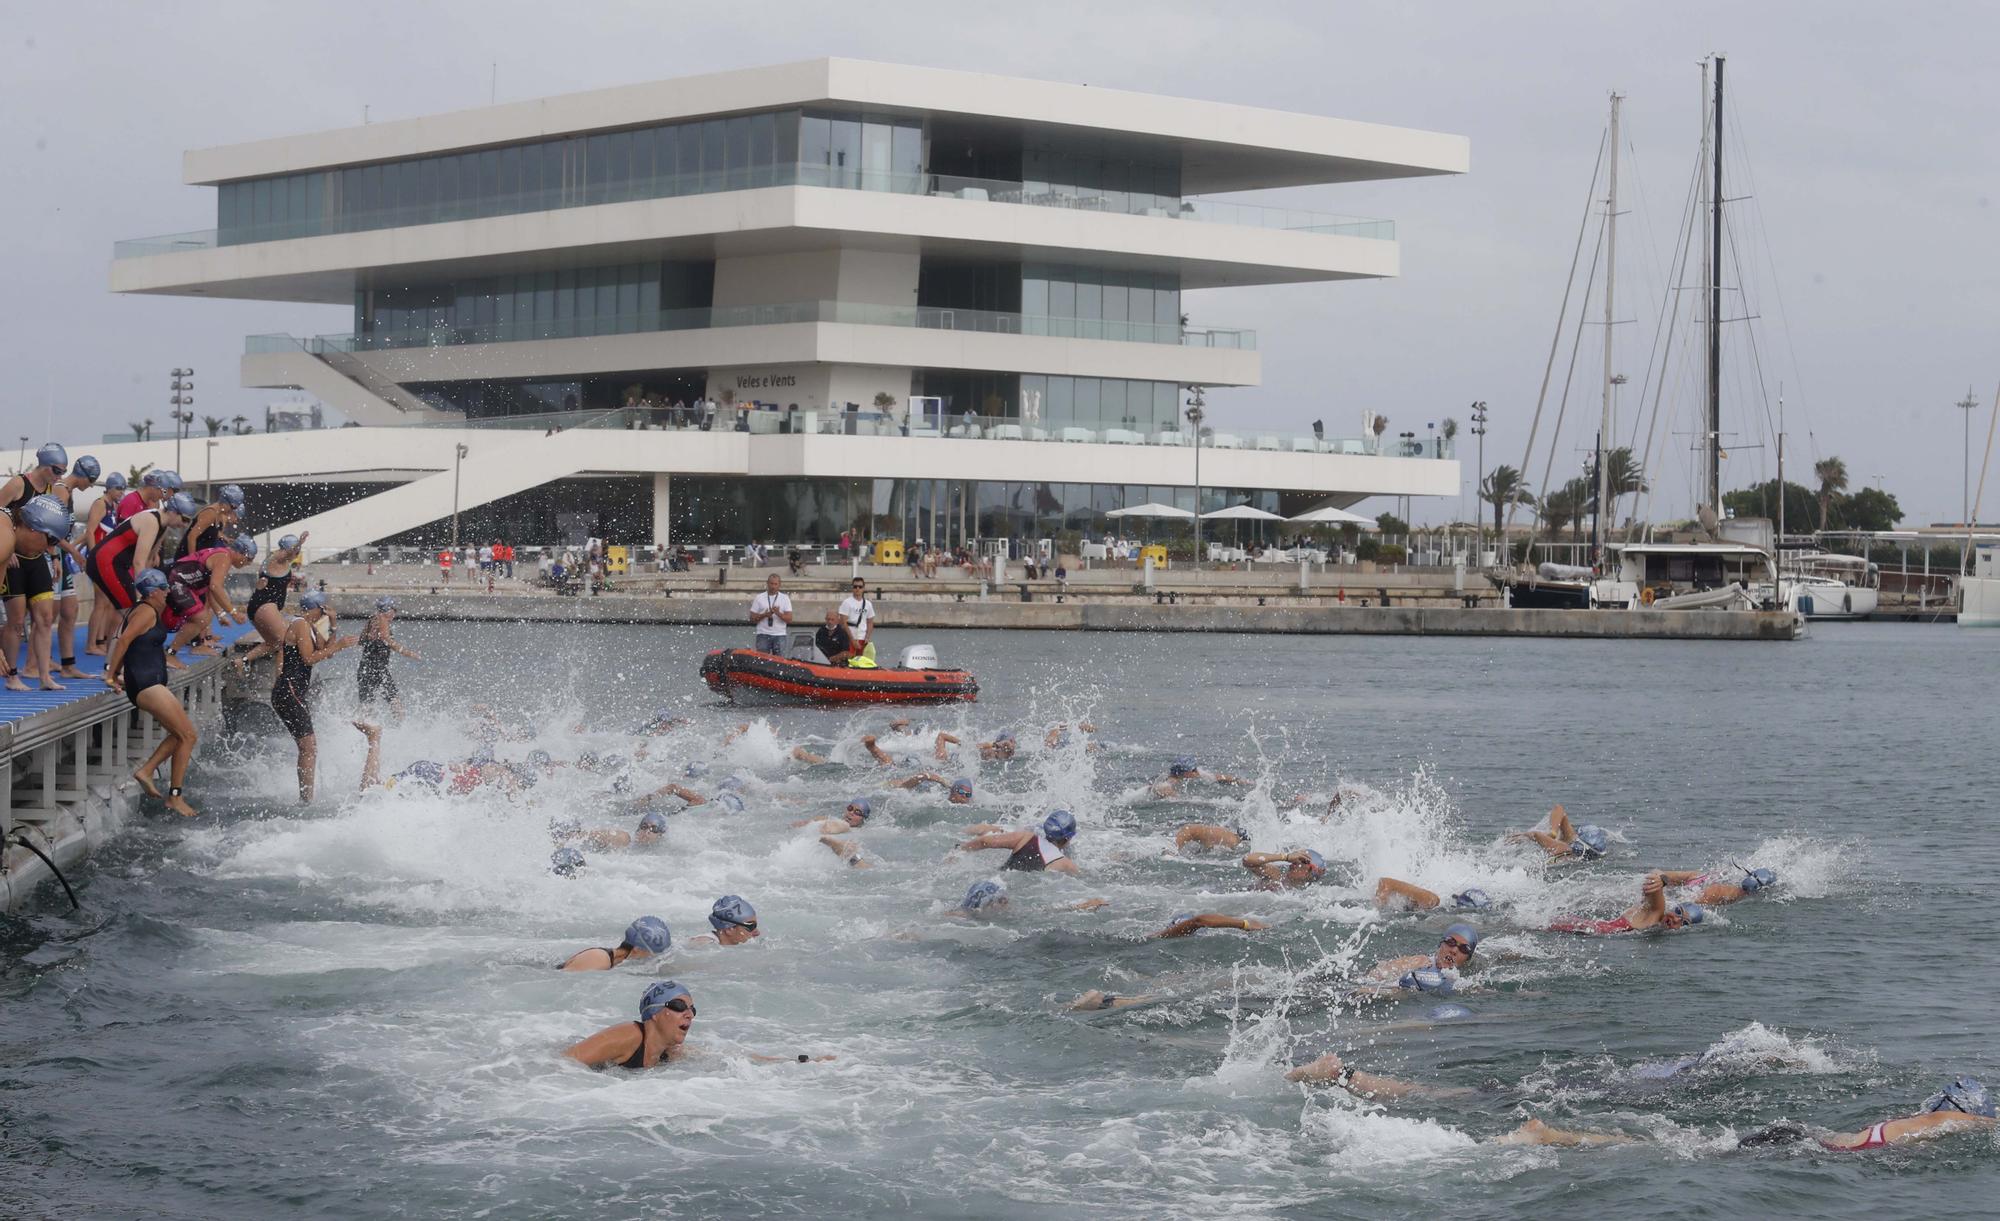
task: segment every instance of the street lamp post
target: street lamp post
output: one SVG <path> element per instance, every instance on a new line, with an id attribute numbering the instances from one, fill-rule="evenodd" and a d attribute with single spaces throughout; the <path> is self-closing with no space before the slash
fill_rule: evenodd
<path id="1" fill-rule="evenodd" d="M 1954 405 L 1964 411 L 1964 445 L 1962 461 L 1962 521 L 1970 528 L 1969 473 L 1969 428 L 1972 415 L 1979 405 L 1970 385 L 1966 397 Z"/>
<path id="2" fill-rule="evenodd" d="M 1196 507 L 1194 521 L 1194 568 L 1198 572 L 1201 565 L 1201 520 L 1202 490 L 1199 466 L 1199 458 L 1201 446 L 1201 427 L 1205 414 L 1205 401 L 1202 386 L 1190 386 L 1191 394 L 1185 414 L 1193 431 L 1195 453 L 1194 458 L 1194 474 L 1196 493 Z"/>
<path id="3" fill-rule="evenodd" d="M 455 445 L 454 480 L 451 545 L 456 550 L 460 540 L 459 529 L 459 511 L 460 465 L 469 452 L 469 447 L 462 442 Z"/>
<path id="4" fill-rule="evenodd" d="M 175 470 L 181 467 L 181 444 L 186 432 L 186 426 L 194 417 L 191 409 L 193 402 L 193 369 L 176 367 L 171 371 L 172 379 L 171 416 L 176 423 L 176 441 Z"/>
<path id="5" fill-rule="evenodd" d="M 1484 554 L 1483 537 L 1484 505 L 1483 496 L 1483 444 L 1487 429 L 1487 405 L 1485 401 L 1476 401 L 1471 406 L 1471 431 L 1478 439 L 1477 445 L 1478 453 L 1474 483 L 1477 508 L 1476 515 L 1476 550 L 1481 559 L 1482 567 Z"/>

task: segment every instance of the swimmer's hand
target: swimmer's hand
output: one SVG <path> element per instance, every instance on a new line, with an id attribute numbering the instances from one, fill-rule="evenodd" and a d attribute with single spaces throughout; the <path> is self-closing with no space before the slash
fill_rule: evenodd
<path id="1" fill-rule="evenodd" d="M 1344 1069 L 1344 1063 L 1337 1054 L 1328 1053 L 1308 1063 L 1297 1067 L 1286 1073 L 1285 1080 L 1294 1083 L 1322 1084 L 1336 1082 Z"/>
<path id="2" fill-rule="evenodd" d="M 1103 898 L 1094 898 L 1085 900 L 1073 905 L 1071 910 L 1083 912 L 1095 911 L 1110 905 L 1110 900 Z"/>

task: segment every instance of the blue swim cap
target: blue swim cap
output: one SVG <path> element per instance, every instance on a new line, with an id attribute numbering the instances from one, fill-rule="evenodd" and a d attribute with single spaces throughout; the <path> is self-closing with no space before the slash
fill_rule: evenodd
<path id="1" fill-rule="evenodd" d="M 289 551 L 296 549 L 301 541 L 296 534 L 288 534 L 280 537 L 278 541 L 278 549 Z"/>
<path id="2" fill-rule="evenodd" d="M 162 570 L 155 568 L 148 568 L 140 571 L 134 579 L 134 590 L 141 598 L 155 591 L 167 589 L 169 583 L 168 578 Z"/>
<path id="3" fill-rule="evenodd" d="M 1191 756 L 1179 756 L 1170 763 L 1168 776 L 1178 778 L 1196 774 L 1199 770 L 1195 759 Z"/>
<path id="4" fill-rule="evenodd" d="M 1457 937 L 1464 941 L 1470 950 L 1475 952 L 1480 939 L 1480 934 L 1473 926 L 1463 923 L 1453 923 L 1446 930 L 1446 937 Z"/>
<path id="5" fill-rule="evenodd" d="M 632 785 L 630 774 L 622 773 L 615 777 L 610 787 L 611 793 L 623 795 L 630 792 Z"/>
<path id="6" fill-rule="evenodd" d="M 586 863 L 584 856 L 579 850 L 571 847 L 561 847 L 552 852 L 550 867 L 551 872 L 559 876 L 572 877 L 579 870 L 585 867 Z"/>
<path id="7" fill-rule="evenodd" d="M 728 925 L 755 929 L 757 922 L 757 914 L 753 906 L 738 895 L 724 895 L 716 900 L 708 917 L 708 921 L 712 929 L 719 933 Z"/>
<path id="8" fill-rule="evenodd" d="M 51 541 L 59 541 L 68 537 L 72 522 L 68 508 L 55 496 L 43 494 L 31 498 L 21 510 L 21 521 L 30 529 L 46 535 Z"/>
<path id="9" fill-rule="evenodd" d="M 157 488 L 171 492 L 180 490 L 181 483 L 178 475 L 171 470 L 156 469 L 144 473 L 141 478 L 141 486 Z"/>
<path id="10" fill-rule="evenodd" d="M 973 785 L 970 779 L 961 777 L 953 781 L 950 787 L 950 794 L 970 797 L 973 793 Z"/>
<path id="11" fill-rule="evenodd" d="M 69 466 L 66 451 L 59 443 L 50 442 L 42 445 L 36 452 L 36 465 L 53 467 L 58 475 L 63 474 Z"/>
<path id="12" fill-rule="evenodd" d="M 986 880 L 975 884 L 969 888 L 959 906 L 962 911 L 978 911 L 1007 900 L 1009 894 L 1004 884 L 996 880 Z"/>
<path id="13" fill-rule="evenodd" d="M 745 804 L 742 798 L 734 792 L 723 792 L 715 798 L 714 803 L 734 813 L 742 813 L 745 809 Z"/>
<path id="14" fill-rule="evenodd" d="M 1196 913 L 1186 912 L 1176 914 L 1170 918 L 1169 927 L 1180 924 L 1191 919 L 1195 918 Z"/>
<path id="15" fill-rule="evenodd" d="M 529 763 L 503 765 L 516 782 L 524 787 L 533 787 L 539 782 L 539 776 Z"/>
<path id="16" fill-rule="evenodd" d="M 657 834 L 665 834 L 667 827 L 667 819 L 664 813 L 658 810 L 652 810 L 643 815 L 638 824 L 639 831 Z"/>
<path id="17" fill-rule="evenodd" d="M 864 797 L 855 797 L 849 801 L 848 807 L 858 812 L 864 821 L 872 815 L 872 805 L 869 800 Z"/>
<path id="18" fill-rule="evenodd" d="M 1435 1021 L 1442 1021 L 1474 1017 L 1473 1011 L 1464 1005 L 1453 1002 L 1434 1006 L 1426 1011 L 1426 1018 Z"/>
<path id="19" fill-rule="evenodd" d="M 325 608 L 328 604 L 328 598 L 324 592 L 317 590 L 310 590 L 302 596 L 299 603 L 301 611 L 308 612 Z"/>
<path id="20" fill-rule="evenodd" d="M 1015 742 L 1015 735 L 1009 731 L 1001 731 L 995 734 L 994 744 L 1009 743 Z"/>
<path id="21" fill-rule="evenodd" d="M 1310 866 L 1314 871 L 1316 877 L 1324 876 L 1327 870 L 1323 856 L 1315 850 L 1308 848 L 1303 851 L 1308 859 Z"/>
<path id="22" fill-rule="evenodd" d="M 613 752 L 602 756 L 601 765 L 604 770 L 616 770 L 626 767 L 629 761 L 625 755 Z"/>
<path id="23" fill-rule="evenodd" d="M 241 487 L 237 485 L 231 484 L 223 487 L 217 492 L 217 501 L 235 510 L 241 510 L 245 503 L 245 495 Z"/>
<path id="24" fill-rule="evenodd" d="M 1451 903 L 1455 908 L 1481 910 L 1490 906 L 1491 900 L 1487 893 L 1482 889 L 1474 887 L 1451 896 Z"/>
<path id="25" fill-rule="evenodd" d="M 1700 925 L 1706 917 L 1705 909 L 1698 904 L 1690 903 L 1672 905 L 1671 912 L 1690 925 Z"/>
<path id="26" fill-rule="evenodd" d="M 551 820 L 548 825 L 548 831 L 552 837 L 559 840 L 577 838 L 583 834 L 582 822 L 576 817 L 565 817 Z"/>
<path id="27" fill-rule="evenodd" d="M 1077 835 L 1077 825 L 1074 817 L 1068 810 L 1058 809 L 1051 812 L 1045 819 L 1042 825 L 1042 834 L 1052 842 L 1059 845 L 1066 844 Z"/>
<path id="28" fill-rule="evenodd" d="M 528 753 L 526 760 L 529 764 L 540 767 L 547 767 L 553 763 L 553 758 L 548 751 L 541 749 L 535 749 Z"/>
<path id="29" fill-rule="evenodd" d="M 1571 854 L 1588 859 L 1604 856 L 1608 849 L 1608 835 L 1599 825 L 1587 824 L 1576 828 L 1576 837 L 1570 846 Z"/>
<path id="30" fill-rule="evenodd" d="M 1746 894 L 1752 894 L 1776 884 L 1778 879 L 1775 871 L 1765 868 L 1748 870 L 1739 885 Z"/>
<path id="31" fill-rule="evenodd" d="M 193 500 L 186 492 L 174 492 L 166 501 L 163 507 L 168 511 L 191 521 L 200 512 Z"/>
<path id="32" fill-rule="evenodd" d="M 86 455 L 76 460 L 70 472 L 95 482 L 101 474 L 101 465 L 94 456 Z"/>
<path id="33" fill-rule="evenodd" d="M 664 980 L 650 986 L 642 996 L 639 1007 L 640 1021 L 646 1021 L 666 1009 L 668 1002 L 677 998 L 685 999 L 693 1007 L 691 992 L 674 980 Z"/>
<path id="34" fill-rule="evenodd" d="M 671 945 L 671 932 L 666 922 L 655 916 L 643 916 L 634 921 L 625 932 L 623 940 L 625 945 L 655 955 L 665 953 Z"/>
<path id="35" fill-rule="evenodd" d="M 258 544 L 248 533 L 237 535 L 230 543 L 231 549 L 249 559 L 254 560 L 258 551 Z"/>
<path id="36" fill-rule="evenodd" d="M 1959 1076 L 1925 1101 L 1923 1109 L 1927 1114 L 1945 1110 L 1955 1110 L 1965 1114 L 1996 1118 L 1996 1106 L 1987 1089 L 1978 1079 L 1968 1076 Z"/>
<path id="37" fill-rule="evenodd" d="M 1453 983 L 1440 969 L 1433 967 L 1424 967 L 1405 973 L 1398 981 L 1397 986 L 1402 989 L 1430 994 L 1448 996 L 1453 993 Z"/>
<path id="38" fill-rule="evenodd" d="M 395 611 L 398 607 L 393 597 L 383 596 L 377 599 L 375 603 L 375 610 L 379 613 L 386 613 Z"/>
<path id="39" fill-rule="evenodd" d="M 697 779 L 707 774 L 709 770 L 708 764 L 698 761 L 687 763 L 683 771 L 684 778 L 691 779 Z"/>
<path id="40" fill-rule="evenodd" d="M 107 492 L 128 490 L 129 481 L 125 473 L 118 471 L 113 471 L 103 479 L 103 487 Z"/>
<path id="41" fill-rule="evenodd" d="M 444 765 L 435 761 L 420 760 L 413 763 L 396 774 L 397 782 L 415 781 L 435 786 L 440 784 L 445 780 L 446 772 Z"/>
<path id="42" fill-rule="evenodd" d="M 732 774 L 719 781 L 716 787 L 719 791 L 728 792 L 739 790 L 743 787 L 744 781 L 740 775 Z"/>

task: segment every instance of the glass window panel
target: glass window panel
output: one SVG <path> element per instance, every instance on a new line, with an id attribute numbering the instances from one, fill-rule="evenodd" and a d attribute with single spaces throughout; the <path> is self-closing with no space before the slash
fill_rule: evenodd
<path id="1" fill-rule="evenodd" d="M 890 189 L 912 193 L 921 191 L 922 163 L 922 130 L 920 124 L 904 121 L 896 125 L 892 134 L 891 168 L 896 182 Z"/>
<path id="2" fill-rule="evenodd" d="M 774 181 L 772 169 L 776 159 L 776 140 L 777 118 L 775 114 L 766 113 L 748 116 L 748 161 L 751 171 L 749 182 L 753 186 L 769 186 Z"/>
<path id="3" fill-rule="evenodd" d="M 1077 378 L 1076 382 L 1074 415 L 1079 426 L 1096 429 L 1102 426 L 1100 411 L 1101 387 L 1098 378 Z"/>
<path id="4" fill-rule="evenodd" d="M 725 120 L 725 163 L 727 170 L 725 189 L 742 189 L 750 183 L 750 120 L 749 116 L 739 115 Z"/>
<path id="5" fill-rule="evenodd" d="M 1155 418 L 1161 422 L 1161 426 L 1167 428 L 1179 428 L 1183 426 L 1179 412 L 1179 387 L 1173 383 L 1153 383 L 1153 403 Z"/>
<path id="6" fill-rule="evenodd" d="M 371 165 L 363 168 L 361 206 L 371 225 L 379 223 L 379 215 L 383 207 L 384 201 L 382 179 L 382 165 Z"/>
<path id="7" fill-rule="evenodd" d="M 217 198 L 217 225 L 220 238 L 226 239 L 228 231 L 236 226 L 236 201 L 240 184 L 224 183 L 219 186 Z"/>
<path id="8" fill-rule="evenodd" d="M 620 268 L 617 289 L 618 297 L 617 301 L 618 329 L 620 333 L 629 333 L 638 330 L 638 314 L 640 310 L 640 271 L 636 266 L 628 265 Z"/>
<path id="9" fill-rule="evenodd" d="M 892 131 L 888 121 L 871 119 L 864 122 L 862 132 L 862 156 L 863 184 L 870 189 L 881 190 L 894 189 L 890 177 L 892 170 Z"/>
<path id="10" fill-rule="evenodd" d="M 557 140 L 544 143 L 542 150 L 541 190 L 548 207 L 561 206 L 565 199 L 566 168 L 569 161 L 571 140 Z"/>
<path id="11" fill-rule="evenodd" d="M 544 155 L 543 146 L 536 144 L 527 146 L 520 150 L 517 184 L 519 210 L 524 211 L 542 210 L 544 203 L 541 197 L 541 178 Z"/>
<path id="12" fill-rule="evenodd" d="M 597 268 L 583 268 L 576 271 L 576 316 L 578 323 L 577 334 L 593 334 L 597 313 Z"/>
<path id="13" fill-rule="evenodd" d="M 1050 319 L 1049 334 L 1073 338 L 1077 332 L 1076 322 L 1077 314 L 1077 287 L 1072 281 L 1051 279 L 1048 284 L 1049 298 L 1048 315 Z"/>
<path id="14" fill-rule="evenodd" d="M 585 187 L 583 197 L 584 204 L 601 204 L 609 199 L 610 166 L 609 135 L 588 136 L 584 141 L 583 162 Z"/>
<path id="15" fill-rule="evenodd" d="M 1101 320 L 1103 315 L 1103 287 L 1095 283 L 1078 283 L 1077 290 L 1078 337 L 1091 339 L 1102 338 L 1104 334 L 1104 326 Z"/>
<path id="16" fill-rule="evenodd" d="M 676 177 L 675 194 L 693 193 L 701 189 L 699 185 L 701 170 L 701 125 L 697 123 L 684 123 L 675 128 L 676 152 Z"/>
<path id="17" fill-rule="evenodd" d="M 617 268 L 606 267 L 598 269 L 596 310 L 599 324 L 598 333 L 610 333 L 616 329 L 616 321 L 619 310 L 619 282 Z"/>
<path id="18" fill-rule="evenodd" d="M 479 204 L 477 214 L 483 216 L 495 214 L 498 210 L 499 150 L 487 150 L 478 154 L 479 192 Z"/>
<path id="19" fill-rule="evenodd" d="M 1045 416 L 1051 428 L 1072 425 L 1075 421 L 1075 379 L 1070 377 L 1050 376 L 1048 380 L 1048 397 L 1045 406 Z"/>
<path id="20" fill-rule="evenodd" d="M 1180 317 L 1180 297 L 1178 289 L 1173 287 L 1163 287 L 1155 291 L 1154 316 L 1155 323 L 1165 326 L 1178 326 Z"/>
<path id="21" fill-rule="evenodd" d="M 460 195 L 457 157 L 445 157 L 437 159 L 438 186 L 437 190 L 438 208 L 439 219 L 450 219 L 456 216 Z"/>
<path id="22" fill-rule="evenodd" d="M 726 120 L 705 120 L 701 125 L 702 171 L 702 191 L 711 192 L 725 189 L 726 179 Z"/>
<path id="23" fill-rule="evenodd" d="M 1123 340 L 1130 337 L 1130 330 L 1125 324 L 1127 318 L 1128 290 L 1125 286 L 1108 284 L 1103 287 L 1103 314 L 1106 324 L 1104 334 L 1107 339 Z"/>
<path id="24" fill-rule="evenodd" d="M 800 120 L 800 149 L 799 160 L 802 167 L 801 184 L 821 186 L 832 184 L 827 168 L 831 163 L 831 122 L 828 118 L 805 115 Z"/>
<path id="25" fill-rule="evenodd" d="M 1025 374 L 1020 377 L 1020 414 L 1024 420 L 1028 420 L 1039 426 L 1046 426 L 1049 412 L 1048 377 L 1041 375 Z"/>
<path id="26" fill-rule="evenodd" d="M 1127 383 L 1118 379 L 1105 379 L 1100 384 L 1100 405 L 1101 417 L 1107 427 L 1130 429 L 1141 426 L 1127 407 Z"/>
<path id="27" fill-rule="evenodd" d="M 491 298 L 493 305 L 493 323 L 492 338 L 503 341 L 518 338 L 514 330 L 515 316 L 515 299 L 511 285 L 511 277 L 501 277 L 495 296 Z"/>
<path id="28" fill-rule="evenodd" d="M 829 162 L 832 168 L 831 185 L 851 188 L 858 185 L 861 162 L 861 123 L 857 120 L 835 118 L 831 122 L 831 134 Z"/>
<path id="29" fill-rule="evenodd" d="M 404 225 L 422 223 L 426 217 L 421 189 L 418 159 L 411 159 L 398 163 L 392 167 L 396 181 L 394 206 L 396 210 L 396 223 Z"/>
<path id="30" fill-rule="evenodd" d="M 649 264 L 644 267 L 639 275 L 637 311 L 639 315 L 637 329 L 654 329 L 659 325 L 656 316 L 661 309 L 661 280 L 659 264 Z"/>
<path id="31" fill-rule="evenodd" d="M 578 334 L 574 325 L 577 308 L 577 273 L 573 270 L 565 269 L 556 273 L 556 319 L 563 325 L 557 334 L 567 336 Z"/>
<path id="32" fill-rule="evenodd" d="M 498 210 L 504 214 L 523 210 L 520 198 L 522 189 L 521 185 L 523 150 L 517 147 L 499 149 L 498 194 Z"/>
<path id="33" fill-rule="evenodd" d="M 1156 338 L 1152 327 L 1154 308 L 1154 290 L 1149 287 L 1134 287 L 1129 290 L 1129 302 L 1127 316 L 1133 324 L 1131 338 L 1139 340 L 1152 340 Z"/>
<path id="34" fill-rule="evenodd" d="M 607 185 L 606 201 L 620 201 L 629 198 L 630 170 L 632 139 L 630 132 L 615 132 L 606 137 L 607 164 L 605 170 L 605 178 Z"/>
<path id="35" fill-rule="evenodd" d="M 652 129 L 651 138 L 653 148 L 652 179 L 645 192 L 649 198 L 672 194 L 671 181 L 676 171 L 676 128 L 670 124 Z"/>
<path id="36" fill-rule="evenodd" d="M 792 180 L 790 169 L 799 159 L 799 136 L 800 112 L 794 110 L 781 112 L 775 115 L 775 138 L 774 163 L 778 169 L 776 181 L 789 184 Z"/>
<path id="37" fill-rule="evenodd" d="M 534 316 L 543 333 L 547 333 L 547 324 L 552 322 L 556 316 L 555 297 L 556 273 L 552 271 L 545 271 L 535 274 L 535 307 Z"/>
<path id="38" fill-rule="evenodd" d="M 438 166 L 435 158 L 422 158 L 415 161 L 415 180 L 410 200 L 404 205 L 411 210 L 411 215 L 426 223 L 438 218 Z"/>

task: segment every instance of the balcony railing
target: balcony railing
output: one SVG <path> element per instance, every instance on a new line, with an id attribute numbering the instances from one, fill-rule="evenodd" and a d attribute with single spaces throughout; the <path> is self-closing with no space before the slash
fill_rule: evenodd
<path id="1" fill-rule="evenodd" d="M 1237 350 L 1256 350 L 1256 332 L 1239 328 L 1184 328 L 1180 324 L 1061 318 L 989 311 L 876 305 L 848 302 L 817 301 L 667 310 L 576 319 L 542 320 L 326 335 L 300 341 L 286 334 L 248 336 L 245 351 L 250 354 L 293 351 L 303 345 L 315 354 L 441 347 L 797 323 L 832 323 L 1176 345 Z"/>
<path id="2" fill-rule="evenodd" d="M 580 185 L 467 200 L 442 201 L 232 227 L 223 235 L 212 229 L 115 242 L 114 257 L 120 259 L 252 243 L 456 221 L 652 199 L 777 187 L 822 187 L 1062 209 L 1072 211 L 1233 225 L 1382 240 L 1395 239 L 1394 221 L 1261 205 L 1053 184 L 926 174 L 893 174 L 802 164 L 715 174 L 667 175 L 633 181 L 608 191 Z"/>

